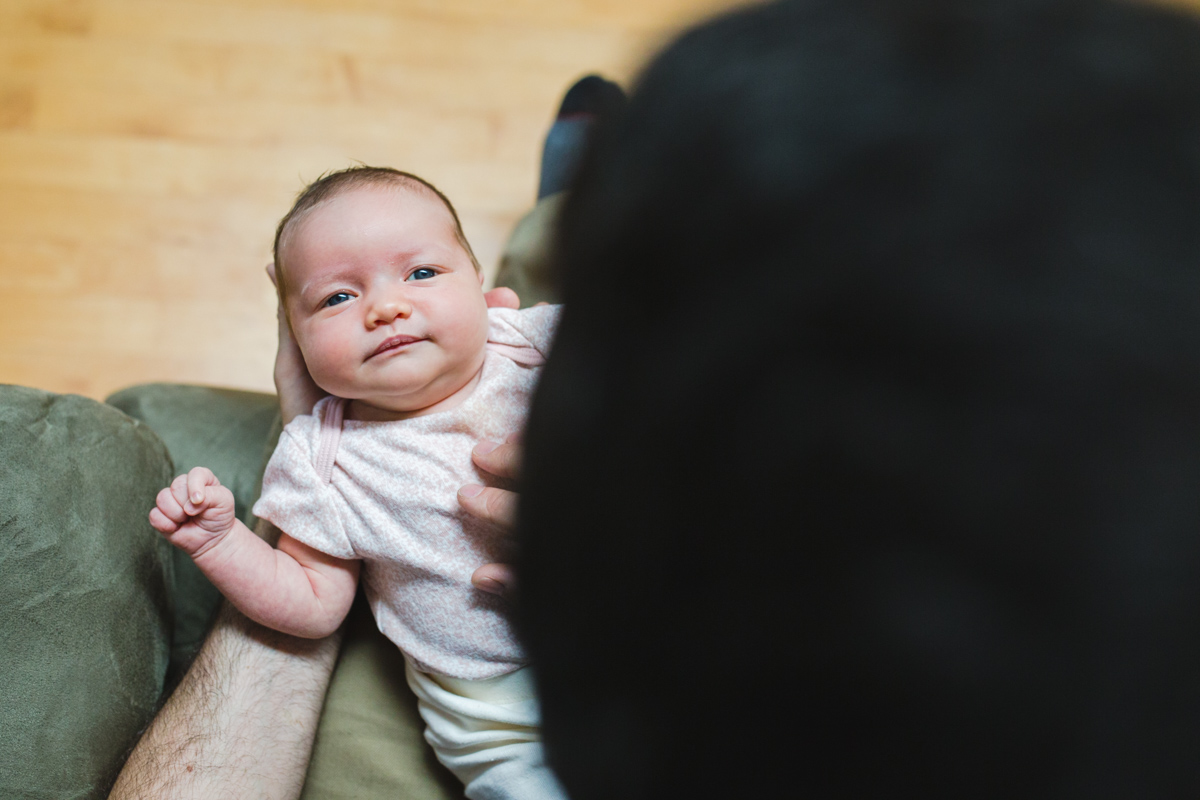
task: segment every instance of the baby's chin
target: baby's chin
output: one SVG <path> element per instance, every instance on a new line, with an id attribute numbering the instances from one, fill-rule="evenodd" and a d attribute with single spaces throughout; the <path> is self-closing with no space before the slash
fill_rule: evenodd
<path id="1" fill-rule="evenodd" d="M 420 390 L 404 393 L 365 394 L 352 400 L 349 410 L 349 418 L 367 421 L 376 420 L 380 421 L 406 419 L 449 410 L 461 404 L 472 394 L 482 370 L 482 363 L 479 368 L 464 376 L 448 376 L 446 380 Z"/>

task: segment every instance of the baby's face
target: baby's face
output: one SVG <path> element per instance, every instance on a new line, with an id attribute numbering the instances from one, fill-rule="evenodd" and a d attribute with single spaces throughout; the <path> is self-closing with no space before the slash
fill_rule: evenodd
<path id="1" fill-rule="evenodd" d="M 488 323 L 481 276 L 457 238 L 451 214 L 435 196 L 389 186 L 370 186 L 348 190 L 310 211 L 288 235 L 281 250 L 286 271 L 288 318 L 315 383 L 336 396 L 362 401 L 375 408 L 403 414 L 435 410 L 474 380 L 483 364 Z"/>

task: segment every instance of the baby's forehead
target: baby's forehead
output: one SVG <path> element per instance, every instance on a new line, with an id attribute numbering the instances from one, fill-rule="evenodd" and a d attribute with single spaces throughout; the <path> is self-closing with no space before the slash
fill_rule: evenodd
<path id="1" fill-rule="evenodd" d="M 424 229 L 422 233 L 446 236 L 450 239 L 457 239 L 457 227 L 455 215 L 441 198 L 422 184 L 389 180 L 348 186 L 313 206 L 292 220 L 285 239 L 289 245 L 296 246 L 295 234 L 309 222 L 325 214 L 333 213 L 339 204 L 347 201 L 371 203 L 370 213 L 390 215 L 400 219 L 409 216 L 416 210 L 431 212 L 443 225 Z M 379 201 L 389 195 L 402 198 L 406 201 L 404 206 Z"/>
<path id="2" fill-rule="evenodd" d="M 378 198 L 390 195 L 404 200 L 406 204 L 413 204 L 404 209 L 385 202 L 380 205 L 378 210 L 392 212 L 398 214 L 411 213 L 414 207 L 432 211 L 445 219 L 452 227 L 454 223 L 454 215 L 443 200 L 426 186 L 418 183 L 409 183 L 398 179 L 348 186 L 318 204 L 311 210 L 315 213 L 347 199 L 360 200 L 373 197 Z"/>

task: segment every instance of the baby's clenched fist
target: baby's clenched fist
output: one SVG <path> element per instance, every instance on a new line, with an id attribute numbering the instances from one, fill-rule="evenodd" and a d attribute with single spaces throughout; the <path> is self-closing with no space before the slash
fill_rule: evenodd
<path id="1" fill-rule="evenodd" d="M 173 544 L 195 558 L 217 544 L 232 528 L 236 519 L 234 498 L 230 490 L 222 486 L 211 471 L 202 467 L 196 467 L 186 474 L 177 476 L 170 486 L 160 491 L 156 499 L 156 507 L 150 511 L 149 520 L 152 526 L 159 531 Z"/>

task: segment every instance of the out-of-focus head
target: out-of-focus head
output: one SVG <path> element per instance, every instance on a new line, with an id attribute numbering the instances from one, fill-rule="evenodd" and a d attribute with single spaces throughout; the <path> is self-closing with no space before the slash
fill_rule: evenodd
<path id="1" fill-rule="evenodd" d="M 735 796 L 786 785 L 795 796 L 970 795 L 1173 795 L 1198 789 L 1190 745 L 1200 733 L 1200 140 L 1200 28 L 1192 18 L 1152 6 L 1090 0 L 810 0 L 753 7 L 686 33 L 645 71 L 622 120 L 599 133 L 558 232 L 566 311 L 528 423 L 521 529 L 522 628 L 539 673 L 548 754 L 574 799 Z"/>
<path id="2" fill-rule="evenodd" d="M 488 313 L 481 286 L 482 274 L 462 235 L 455 213 L 443 196 L 425 182 L 391 170 L 360 168 L 323 178 L 303 193 L 292 213 L 281 223 L 276 246 L 276 273 L 284 308 L 312 378 L 326 391 L 339 397 L 360 400 L 378 409 L 403 414 L 430 412 L 468 385 L 483 363 Z"/>

